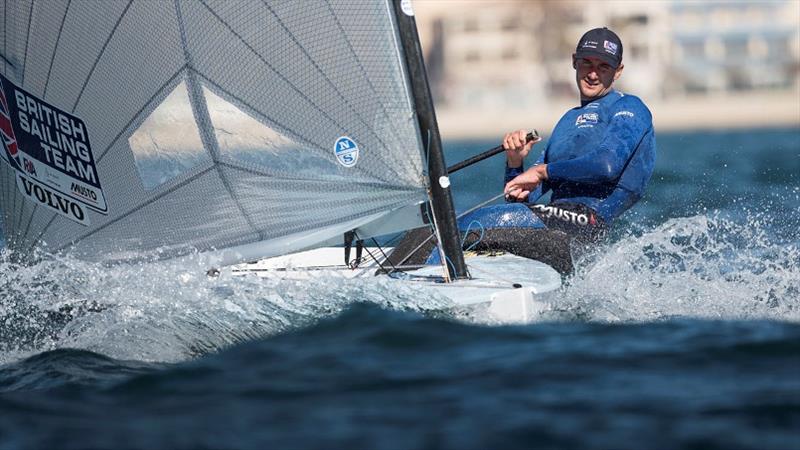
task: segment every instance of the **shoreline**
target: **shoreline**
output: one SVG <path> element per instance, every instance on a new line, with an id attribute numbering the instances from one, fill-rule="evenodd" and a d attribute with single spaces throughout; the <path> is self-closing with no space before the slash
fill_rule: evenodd
<path id="1" fill-rule="evenodd" d="M 745 128 L 800 128 L 800 93 L 794 91 L 758 95 L 686 97 L 668 101 L 645 101 L 652 113 L 654 125 L 657 131 L 668 131 L 715 130 Z M 443 139 L 486 139 L 499 138 L 510 130 L 535 128 L 541 135 L 548 135 L 565 111 L 577 106 L 577 102 L 562 101 L 548 102 L 539 107 L 505 109 L 481 107 L 474 109 L 443 107 L 437 109 L 437 118 Z"/>

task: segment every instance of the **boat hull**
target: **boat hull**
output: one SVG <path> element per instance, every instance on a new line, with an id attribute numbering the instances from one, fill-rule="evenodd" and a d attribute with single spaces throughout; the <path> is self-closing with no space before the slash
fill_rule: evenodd
<path id="1" fill-rule="evenodd" d="M 549 295 L 561 288 L 561 275 L 549 266 L 541 262 L 506 253 L 467 255 L 466 263 L 472 278 L 446 283 L 442 282 L 442 266 L 426 266 L 413 270 L 376 275 L 378 267 L 374 262 L 353 269 L 344 264 L 344 249 L 339 247 L 328 247 L 232 266 L 234 275 L 253 275 L 265 277 L 280 277 L 290 279 L 312 279 L 324 273 L 335 272 L 345 278 L 384 277 L 394 283 L 403 283 L 416 286 L 421 286 L 450 301 L 452 310 L 457 314 L 480 315 L 482 321 L 497 323 L 530 323 L 541 319 L 544 313 L 550 309 Z M 373 253 L 379 250 L 370 248 Z"/>

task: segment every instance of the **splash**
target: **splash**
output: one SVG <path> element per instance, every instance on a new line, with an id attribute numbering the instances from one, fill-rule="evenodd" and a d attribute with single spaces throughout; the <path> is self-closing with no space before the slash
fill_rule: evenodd
<path id="1" fill-rule="evenodd" d="M 560 307 L 577 312 L 589 320 L 610 321 L 654 321 L 678 318 L 737 320 L 775 320 L 800 322 L 800 248 L 798 241 L 782 242 L 777 238 L 775 219 L 766 213 L 748 214 L 741 220 L 727 218 L 717 213 L 672 219 L 650 231 L 628 236 L 588 258 L 563 290 Z"/>
<path id="2" fill-rule="evenodd" d="M 163 262 L 108 266 L 69 258 L 43 255 L 40 262 L 31 266 L 17 265 L 10 251 L 0 251 L 0 365 L 44 351 L 65 348 L 89 350 L 118 359 L 144 361 L 177 362 L 218 350 L 242 341 L 263 337 L 309 325 L 321 318 L 336 314 L 355 302 L 375 303 L 388 309 L 421 311 L 441 308 L 447 301 L 426 291 L 385 278 L 347 279 L 333 272 L 322 272 L 307 280 L 235 276 L 225 270 L 217 277 L 208 277 L 197 260 L 190 258 Z"/>
<path id="3" fill-rule="evenodd" d="M 437 313 L 449 303 L 425 287 L 381 277 L 348 279 L 334 272 L 323 272 L 299 281 L 277 277 L 236 276 L 225 270 L 217 277 L 208 277 L 198 259 L 186 258 L 178 260 L 112 266 L 43 254 L 37 264 L 26 267 L 15 263 L 12 252 L 0 249 L 0 365 L 45 351 L 66 348 L 88 350 L 118 359 L 157 362 L 178 362 L 216 351 L 237 343 L 297 329 L 338 313 L 354 303 L 372 303 L 388 309 Z M 766 214 L 752 214 L 738 220 L 707 213 L 693 217 L 673 219 L 647 230 L 633 231 L 578 264 L 579 269 L 552 298 L 552 313 L 542 319 L 611 322 L 642 322 L 686 318 L 734 320 L 772 320 L 800 322 L 800 244 L 795 233 L 776 233 L 774 221 Z M 487 323 L 483 318 L 468 317 L 466 322 Z M 792 224 L 781 229 L 798 229 Z M 791 237 L 780 242 L 781 234 Z"/>

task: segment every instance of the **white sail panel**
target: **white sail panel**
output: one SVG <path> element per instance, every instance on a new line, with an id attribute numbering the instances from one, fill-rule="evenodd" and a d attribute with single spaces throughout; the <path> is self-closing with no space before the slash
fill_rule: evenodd
<path id="1" fill-rule="evenodd" d="M 356 224 L 426 199 L 424 154 L 410 99 L 388 0 L 356 2 L 327 0 L 291 1 L 50 1 L 10 0 L 4 3 L 3 66 L 4 90 L 11 96 L 26 91 L 37 103 L 85 126 L 92 154 L 83 164 L 93 164 L 100 181 L 87 193 L 104 196 L 107 212 L 88 203 L 78 205 L 87 217 L 85 224 L 53 211 L 57 204 L 38 203 L 19 189 L 15 178 L 26 175 L 21 164 L 4 163 L 0 173 L 0 197 L 9 245 L 23 249 L 44 242 L 50 250 L 69 249 L 91 258 L 157 251 L 172 255 L 196 249 L 209 250 L 279 239 L 305 232 L 324 238 L 313 230 L 336 229 L 335 224 Z M 30 133 L 18 132 L 24 156 L 53 166 Z M 345 136 L 357 148 L 358 160 L 350 167 L 339 161 L 333 147 Z M 80 192 L 60 192 L 58 186 L 48 186 L 53 196 L 74 203 L 81 200 Z M 67 180 L 79 176 L 60 166 L 44 168 Z M 61 148 L 58 157 L 69 158 L 69 148 Z M 24 110 L 11 105 L 12 117 Z M 39 117 L 46 128 L 46 114 Z M 11 123 L 20 127 L 18 116 Z"/>

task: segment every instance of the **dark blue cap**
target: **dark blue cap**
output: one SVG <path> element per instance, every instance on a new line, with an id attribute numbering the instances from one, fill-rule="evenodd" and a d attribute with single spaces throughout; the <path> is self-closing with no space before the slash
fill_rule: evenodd
<path id="1" fill-rule="evenodd" d="M 607 63 L 616 69 L 622 62 L 623 47 L 620 38 L 612 31 L 605 27 L 590 30 L 581 37 L 576 48 L 576 58 L 591 57 L 596 57 Z"/>

